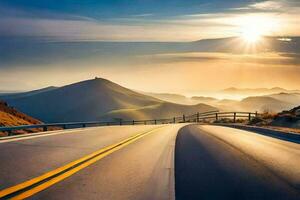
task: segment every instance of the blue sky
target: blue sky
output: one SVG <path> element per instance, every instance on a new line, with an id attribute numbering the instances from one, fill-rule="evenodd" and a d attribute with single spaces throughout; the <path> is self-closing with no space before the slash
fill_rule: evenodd
<path id="1" fill-rule="evenodd" d="M 37 37 L 45 37 L 60 40 L 89 40 L 132 41 L 190 41 L 199 39 L 238 36 L 240 32 L 240 19 L 242 15 L 264 15 L 265 18 L 278 18 L 279 15 L 285 27 L 273 31 L 272 35 L 297 35 L 300 31 L 295 29 L 295 17 L 299 17 L 297 14 L 299 10 L 300 4 L 297 0 L 220 0 L 191 0 L 187 1 L 181 0 L 112 0 L 63 0 L 59 1 L 41 0 L 0 0 L 0 36 Z M 171 33 L 176 31 L 176 35 Z"/>
<path id="2" fill-rule="evenodd" d="M 229 9 L 243 7 L 253 3 L 261 2 L 262 1 L 246 0 L 209 0 L 211 1 L 203 0 L 163 0 L 101 0 L 62 0 L 58 1 L 48 0 L 2 0 L 1 5 L 29 11 L 52 12 L 57 13 L 84 16 L 99 20 L 123 17 L 130 17 L 136 15 L 152 15 L 159 18 L 160 17 L 175 16 L 187 14 L 192 14 L 207 13 L 225 11 Z"/>

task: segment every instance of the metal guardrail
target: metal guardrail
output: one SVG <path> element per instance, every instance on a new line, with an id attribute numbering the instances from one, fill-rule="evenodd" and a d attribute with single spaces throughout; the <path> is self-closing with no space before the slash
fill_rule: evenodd
<path id="1" fill-rule="evenodd" d="M 42 129 L 42 131 L 48 131 L 50 127 L 58 127 L 63 129 L 74 128 L 81 128 L 95 126 L 101 126 L 124 125 L 134 125 L 145 124 L 143 125 L 152 124 L 163 124 L 176 123 L 199 122 L 217 121 L 226 118 L 232 118 L 234 124 L 237 122 L 237 119 L 244 118 L 248 119 L 249 121 L 254 117 L 258 116 L 257 112 L 253 113 L 249 112 L 227 112 L 211 111 L 209 112 L 199 112 L 195 114 L 191 115 L 184 115 L 177 117 L 161 119 L 136 120 L 125 120 L 119 119 L 119 120 L 103 122 L 103 121 L 78 122 L 60 123 L 51 123 L 43 124 L 27 125 L 7 127 L 0 127 L 0 132 L 8 132 L 8 135 L 14 135 L 13 131 L 19 130 Z"/>

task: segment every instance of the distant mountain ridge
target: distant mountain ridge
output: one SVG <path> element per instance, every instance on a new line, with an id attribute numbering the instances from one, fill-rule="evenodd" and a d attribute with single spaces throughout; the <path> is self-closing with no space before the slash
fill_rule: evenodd
<path id="1" fill-rule="evenodd" d="M 10 95 L 0 97 L 0 99 L 8 101 L 11 105 L 32 116 L 45 122 L 61 122 L 82 121 L 105 120 L 112 120 L 120 117 L 129 119 L 134 116 L 137 119 L 146 118 L 173 117 L 173 115 L 167 115 L 169 114 L 173 114 L 172 110 L 180 108 L 181 114 L 188 114 L 192 111 L 192 113 L 216 110 L 214 107 L 202 104 L 197 107 L 193 106 L 175 104 L 136 92 L 121 86 L 108 80 L 100 78 L 95 78 L 95 79 L 79 82 L 61 87 L 29 92 L 25 94 Z"/>
<path id="2" fill-rule="evenodd" d="M 185 48 L 192 51 L 221 52 L 225 52 L 238 53 L 245 52 L 245 43 L 239 40 L 243 40 L 239 37 L 230 37 L 226 38 L 205 39 L 196 41 L 189 43 L 189 46 Z M 248 49 L 246 52 L 251 53 L 251 51 L 268 52 L 284 52 L 289 53 L 294 52 L 299 52 L 300 37 L 291 37 L 287 36 L 277 37 L 279 36 L 272 37 L 263 37 L 264 42 L 257 44 L 255 50 Z M 289 38 L 291 41 L 285 41 L 281 38 Z"/>
<path id="3" fill-rule="evenodd" d="M 221 92 L 228 94 L 232 94 L 247 95 L 254 95 L 267 94 L 284 93 L 300 93 L 300 90 L 289 90 L 282 88 L 278 87 L 268 88 L 239 88 L 231 87 L 220 91 Z"/>
<path id="4" fill-rule="evenodd" d="M 140 92 L 143 94 L 154 97 L 161 100 L 170 102 L 178 104 L 182 104 L 189 105 L 195 104 L 191 99 L 185 96 L 180 94 L 170 93 L 163 93 L 145 92 Z"/>
<path id="5" fill-rule="evenodd" d="M 54 89 L 59 88 L 54 86 L 51 86 L 44 88 L 25 92 L 19 92 L 5 93 L 1 94 L 0 92 L 0 99 L 1 97 L 1 96 L 5 96 L 7 98 L 5 99 L 10 98 L 17 98 L 24 97 L 40 93 L 53 90 Z"/>
<path id="6" fill-rule="evenodd" d="M 247 89 L 232 88 L 234 87 L 225 89 L 228 92 L 233 95 L 239 95 L 243 94 L 243 93 L 239 91 L 244 91 L 244 94 L 245 97 L 240 100 L 226 99 L 222 99 L 220 100 L 212 97 L 206 96 L 198 96 L 186 97 L 182 95 L 173 94 L 155 93 L 148 93 L 148 94 L 157 98 L 167 100 L 171 102 L 176 103 L 190 105 L 194 105 L 202 103 L 208 105 L 215 107 L 223 111 L 247 111 L 270 112 L 274 113 L 279 112 L 286 109 L 290 109 L 296 106 L 300 103 L 300 93 L 297 93 L 297 90 L 287 90 L 279 87 L 269 88 Z"/>
<path id="7" fill-rule="evenodd" d="M 154 119 L 163 118 L 163 119 L 181 116 L 184 114 L 187 115 L 195 114 L 196 112 L 217 111 L 215 107 L 200 103 L 201 104 L 191 105 L 186 105 L 167 102 L 163 102 L 163 103 L 143 107 L 135 109 L 123 109 L 115 111 L 110 112 L 109 111 L 108 116 L 112 118 L 121 118 L 126 120 L 133 119 Z"/>

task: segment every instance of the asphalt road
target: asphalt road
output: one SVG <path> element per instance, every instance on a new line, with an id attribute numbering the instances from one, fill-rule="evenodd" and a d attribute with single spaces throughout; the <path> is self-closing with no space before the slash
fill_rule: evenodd
<path id="1" fill-rule="evenodd" d="M 59 134 L 47 135 L 43 137 L 23 138 L 19 140 L 8 142 L 0 143 L 0 170 L 0 190 L 37 176 L 59 167 L 72 161 L 95 151 L 99 149 L 112 144 L 129 137 L 137 133 L 153 129 L 155 126 L 120 126 L 80 129 L 76 129 L 64 131 L 58 131 Z"/>
<path id="2" fill-rule="evenodd" d="M 0 190 L 10 187 L 60 167 L 110 145 L 115 144 L 139 133 L 148 132 L 150 133 L 111 153 L 67 178 L 28 198 L 31 199 L 105 199 L 128 200 L 143 199 L 156 200 L 183 199 L 187 200 L 200 199 L 249 199 L 253 200 L 266 199 L 300 199 L 300 144 L 293 143 L 243 130 L 217 126 L 176 124 L 172 125 L 157 126 L 151 125 L 102 127 L 63 131 L 45 136 L 18 139 L 8 142 L 0 142 Z"/>
<path id="3" fill-rule="evenodd" d="M 155 129 L 152 133 L 107 156 L 93 164 L 85 168 L 68 178 L 29 198 L 32 199 L 174 199 L 174 149 L 177 132 L 183 125 L 170 125 L 162 126 L 142 125 L 136 126 L 104 127 L 88 129 L 76 130 L 69 133 L 65 133 L 4 143 L 0 143 L 1 160 L 0 165 L 0 183 L 1 189 L 3 189 L 38 176 L 46 172 L 57 168 L 94 151 L 118 142 L 138 133 Z"/>
<path id="4" fill-rule="evenodd" d="M 175 165 L 175 183 L 176 199 L 246 199 L 257 200 L 261 199 L 284 200 L 300 199 L 300 145 L 295 143 L 285 141 L 247 131 L 224 127 L 216 126 L 206 126 L 190 125 L 180 130 L 178 134 L 176 142 Z"/>

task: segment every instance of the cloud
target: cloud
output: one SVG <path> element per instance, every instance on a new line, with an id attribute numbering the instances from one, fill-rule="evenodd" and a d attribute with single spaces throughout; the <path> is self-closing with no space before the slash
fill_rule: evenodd
<path id="1" fill-rule="evenodd" d="M 250 5 L 249 7 L 262 10 L 279 10 L 284 7 L 283 2 L 281 1 L 262 1 L 264 2 L 255 3 Z"/>
<path id="2" fill-rule="evenodd" d="M 224 37 L 239 36 L 241 32 L 241 25 L 236 22 L 246 16 L 255 15 L 259 18 L 267 18 L 277 22 L 281 25 L 277 30 L 271 33 L 271 35 L 300 35 L 300 29 L 298 29 L 298 20 L 300 17 L 299 3 L 295 1 L 280 0 L 276 1 L 269 0 L 253 4 L 244 5 L 241 9 L 237 7 L 212 11 L 198 12 L 193 12 L 185 14 L 179 13 L 169 16 L 158 15 L 157 13 L 143 12 L 127 15 L 113 15 L 109 18 L 99 18 L 86 15 L 78 15 L 78 13 L 57 12 L 53 11 L 33 9 L 29 10 L 18 8 L 6 7 L 0 5 L 0 36 L 25 36 L 51 38 L 53 40 L 63 41 L 86 40 L 135 41 L 190 41 L 208 38 L 217 38 Z M 289 12 L 284 11 L 285 9 Z"/>
<path id="3" fill-rule="evenodd" d="M 286 12 L 290 13 L 292 12 L 299 11 L 300 7 L 300 2 L 297 0 L 268 0 L 256 3 L 255 3 L 248 5 L 248 8 L 251 9 L 255 9 L 259 11 L 267 11 L 282 12 Z"/>
<path id="4" fill-rule="evenodd" d="M 224 56 L 226 54 L 216 53 L 192 53 L 188 52 L 190 53 L 165 53 L 159 54 L 147 55 L 137 56 L 136 58 L 140 60 L 141 63 L 147 61 L 153 63 L 171 63 L 190 62 L 194 62 L 201 63 L 203 62 L 228 60 L 228 58 Z"/>
<path id="5" fill-rule="evenodd" d="M 162 54 L 160 54 L 145 56 L 140 56 L 144 61 L 148 59 L 149 60 L 154 63 L 178 63 L 182 62 L 189 63 L 193 62 L 200 63 L 207 63 L 205 65 L 209 65 L 208 63 L 228 63 L 244 65 L 245 64 L 251 64 L 256 66 L 271 67 L 282 67 L 291 66 L 298 67 L 300 64 L 299 53 L 277 53 L 273 52 L 269 53 L 245 54 L 229 53 L 218 53 L 212 52 L 210 53 L 206 52 L 192 53 L 187 53 Z"/>

